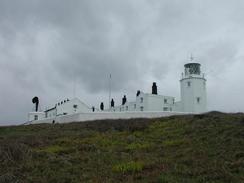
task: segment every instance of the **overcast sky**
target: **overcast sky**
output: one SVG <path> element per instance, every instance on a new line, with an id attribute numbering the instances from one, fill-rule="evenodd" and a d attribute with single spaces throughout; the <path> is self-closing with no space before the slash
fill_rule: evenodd
<path id="1" fill-rule="evenodd" d="M 98 106 L 101 101 L 108 103 L 108 83 L 109 73 L 112 73 L 112 95 L 115 99 L 116 104 L 120 103 L 122 95 L 127 94 L 129 100 L 133 100 L 138 89 L 151 93 L 152 82 L 156 81 L 159 88 L 159 94 L 174 96 L 180 101 L 180 93 L 179 80 L 185 63 L 189 62 L 191 53 L 196 57 L 194 61 L 202 64 L 202 71 L 206 73 L 208 94 L 208 109 L 230 112 L 244 111 L 244 11 L 244 0 L 238 0 L 104 0 L 0 0 L 0 7 L 0 125 L 13 124 L 19 124 L 27 121 L 27 114 L 35 107 L 30 100 L 35 96 L 40 97 L 40 105 L 43 110 L 48 106 L 52 106 L 57 102 L 67 98 L 71 98 L 75 95 L 90 106 Z"/>

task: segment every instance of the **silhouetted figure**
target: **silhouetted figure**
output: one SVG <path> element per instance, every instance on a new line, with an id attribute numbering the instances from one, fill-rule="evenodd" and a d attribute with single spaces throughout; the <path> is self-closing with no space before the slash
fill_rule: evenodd
<path id="1" fill-rule="evenodd" d="M 127 100 L 126 95 L 124 95 L 124 97 L 122 99 L 122 105 L 124 105 L 125 104 Z"/>
<path id="2" fill-rule="evenodd" d="M 111 107 L 114 107 L 115 104 L 113 98 L 111 101 Z"/>
<path id="3" fill-rule="evenodd" d="M 38 111 L 39 101 L 38 97 L 34 97 L 32 100 L 33 103 L 36 104 L 35 109 L 36 113 Z"/>
<path id="4" fill-rule="evenodd" d="M 100 108 L 103 112 L 104 109 L 104 105 L 103 102 L 101 102 L 100 107 Z"/>
<path id="5" fill-rule="evenodd" d="M 95 111 L 95 107 L 93 105 L 92 110 L 94 113 Z"/>
<path id="6" fill-rule="evenodd" d="M 153 82 L 152 89 L 152 94 L 158 95 L 157 94 L 157 87 L 156 82 Z"/>
<path id="7" fill-rule="evenodd" d="M 141 93 L 140 90 L 138 90 L 136 96 L 138 97 L 140 94 Z"/>

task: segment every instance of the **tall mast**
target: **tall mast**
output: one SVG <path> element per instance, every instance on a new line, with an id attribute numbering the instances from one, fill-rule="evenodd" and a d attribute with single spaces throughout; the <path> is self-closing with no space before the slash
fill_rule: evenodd
<path id="1" fill-rule="evenodd" d="M 111 103 L 110 105 L 111 99 L 111 78 L 112 80 L 111 75 L 110 73 L 109 78 L 109 101 L 108 106 L 109 104 L 109 109 L 111 109 Z"/>
<path id="2" fill-rule="evenodd" d="M 76 96 L 76 76 L 74 71 L 73 78 L 73 98 L 77 97 Z"/>

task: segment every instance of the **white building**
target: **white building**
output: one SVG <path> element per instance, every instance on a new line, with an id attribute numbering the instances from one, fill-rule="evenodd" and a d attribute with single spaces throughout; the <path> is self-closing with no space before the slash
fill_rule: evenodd
<path id="1" fill-rule="evenodd" d="M 175 114 L 175 112 L 194 113 L 202 113 L 207 112 L 206 80 L 201 72 L 201 65 L 198 63 L 189 63 L 184 65 L 185 69 L 180 80 L 181 92 L 181 101 L 175 102 L 175 98 L 171 96 L 158 95 L 156 83 L 153 83 L 152 89 L 152 93 L 145 93 L 137 90 L 135 101 L 129 102 L 127 101 L 126 96 L 124 96 L 122 104 L 118 106 L 112 106 L 108 109 L 103 110 L 99 110 L 93 107 L 88 106 L 82 102 L 77 98 L 70 100 L 65 100 L 58 103 L 53 107 L 42 112 L 33 112 L 29 113 L 29 121 L 41 120 L 46 119 L 54 119 L 57 117 L 79 113 L 91 113 L 97 112 L 110 113 L 131 112 L 127 114 L 129 115 L 133 112 L 171 112 Z"/>
<path id="2" fill-rule="evenodd" d="M 127 102 L 122 105 L 113 107 L 109 110 L 105 110 L 108 111 L 120 112 L 125 111 L 173 111 L 174 109 L 174 101 L 175 101 L 174 97 L 160 95 L 154 94 L 144 93 L 140 91 L 138 91 L 136 98 L 137 99 L 133 102 Z"/>
<path id="3" fill-rule="evenodd" d="M 92 108 L 89 107 L 77 98 L 75 98 L 71 100 L 67 99 L 57 103 L 54 107 L 48 109 L 43 112 L 30 112 L 28 117 L 29 121 L 38 120 L 48 119 L 57 117 L 58 116 L 75 114 L 76 113 L 82 113 L 92 112 Z"/>
<path id="4" fill-rule="evenodd" d="M 46 118 L 50 118 L 62 115 L 66 115 L 78 113 L 83 112 L 90 112 L 93 110 L 87 106 L 87 105 L 82 102 L 77 98 L 75 98 L 71 100 L 68 99 L 60 102 L 56 104 L 55 105 L 54 107 L 46 110 L 45 112 L 45 116 Z"/>
<path id="5" fill-rule="evenodd" d="M 136 98 L 134 102 L 127 102 L 122 105 L 111 108 L 110 111 L 120 112 L 121 111 L 171 111 L 180 112 L 199 113 L 203 113 L 207 111 L 206 84 L 206 79 L 204 78 L 204 74 L 201 74 L 201 68 L 200 70 L 201 65 L 198 63 L 189 63 L 185 65 L 185 70 L 182 74 L 182 78 L 180 79 L 181 93 L 181 101 L 175 102 L 175 98 L 171 96 L 165 96 L 157 94 L 157 88 L 156 83 L 153 83 L 152 90 L 152 94 L 142 92 L 138 91 Z"/>

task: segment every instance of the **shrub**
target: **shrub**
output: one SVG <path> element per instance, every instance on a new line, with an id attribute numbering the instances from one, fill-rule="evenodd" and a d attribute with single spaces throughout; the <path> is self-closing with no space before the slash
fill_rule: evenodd
<path id="1" fill-rule="evenodd" d="M 187 142 L 186 141 L 182 139 L 177 139 L 175 140 L 167 140 L 163 142 L 163 145 L 167 147 L 169 147 L 178 146 L 183 144 Z"/>
<path id="2" fill-rule="evenodd" d="M 133 161 L 126 163 L 122 163 L 114 166 L 113 169 L 114 172 L 122 173 L 139 172 L 143 170 L 144 166 L 145 165 L 141 162 L 138 162 Z"/>
<path id="3" fill-rule="evenodd" d="M 12 182 L 10 183 L 15 183 L 19 182 L 15 176 L 11 174 L 7 173 L 9 174 L 0 175 L 0 183 L 7 183 Z"/>
<path id="4" fill-rule="evenodd" d="M 133 144 L 129 144 L 126 148 L 128 150 L 133 150 L 148 149 L 150 146 L 150 144 L 146 143 L 145 144 L 137 143 L 131 143 Z"/>
<path id="5" fill-rule="evenodd" d="M 2 144 L 0 144 L 1 148 L 0 149 L 0 162 L 16 162 L 25 161 L 30 158 L 32 154 L 30 149 L 24 144 L 15 142 L 11 142 L 7 141 Z"/>
<path id="6" fill-rule="evenodd" d="M 38 150 L 36 150 L 40 152 L 53 153 L 62 153 L 69 152 L 71 149 L 70 148 L 57 145 L 51 145 L 53 146 L 48 146 L 44 148 Z"/>

